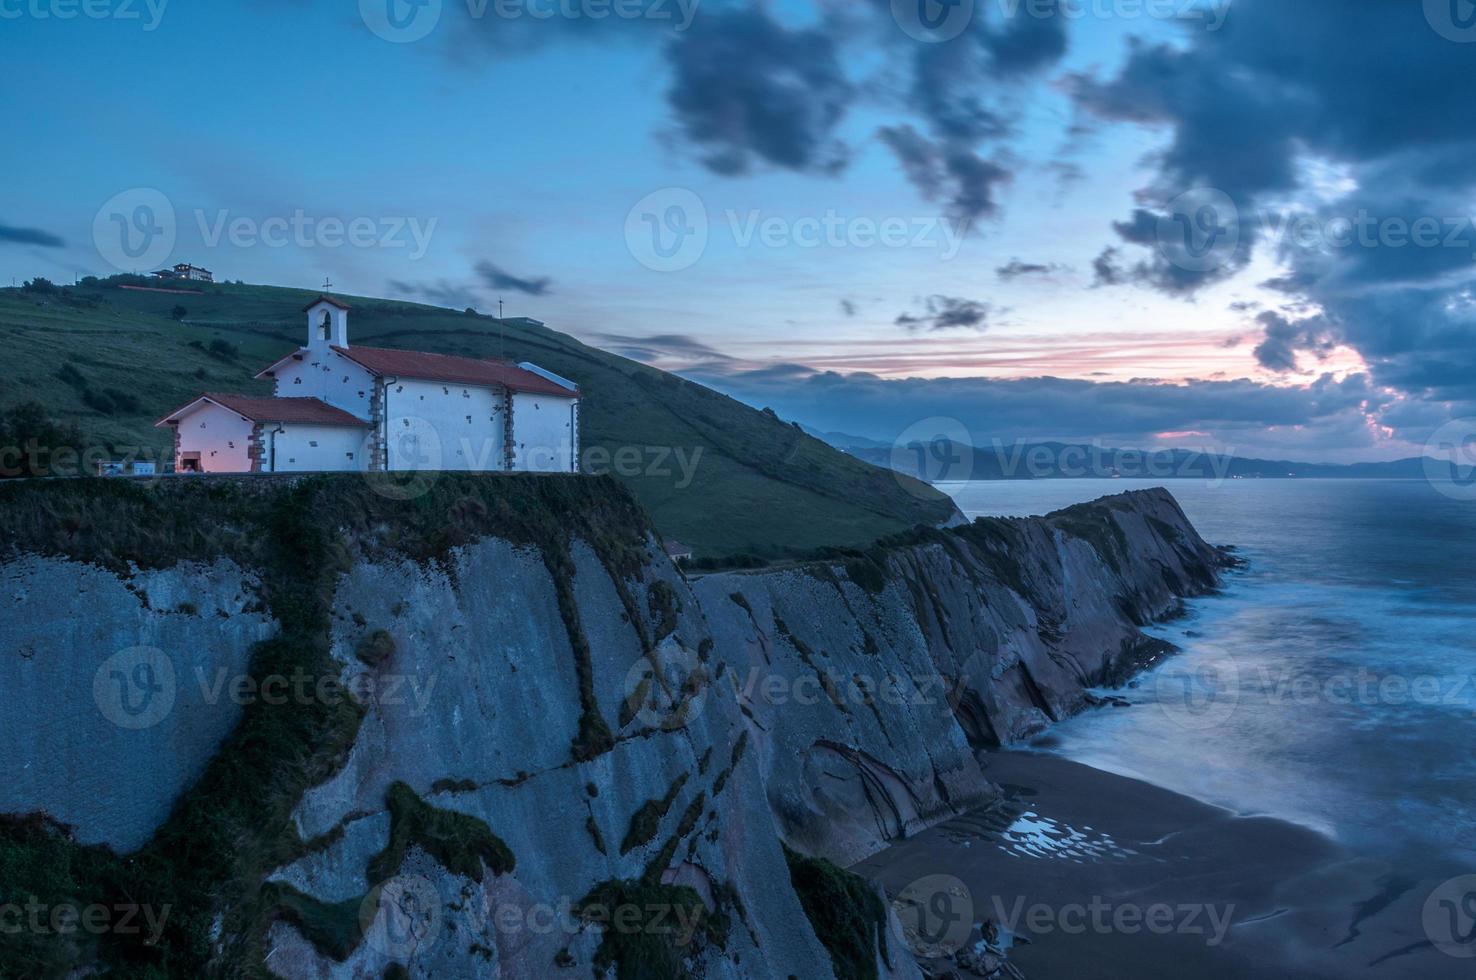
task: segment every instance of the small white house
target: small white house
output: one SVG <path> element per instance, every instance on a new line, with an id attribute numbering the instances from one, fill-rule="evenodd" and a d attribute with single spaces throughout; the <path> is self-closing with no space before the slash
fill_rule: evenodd
<path id="1" fill-rule="evenodd" d="M 399 350 L 349 346 L 347 304 L 325 295 L 307 306 L 308 344 L 264 369 L 257 377 L 275 380 L 275 398 L 205 393 L 156 423 L 174 428 L 177 472 L 415 471 L 420 470 L 578 472 L 580 392 L 576 384 L 534 365 Z"/>

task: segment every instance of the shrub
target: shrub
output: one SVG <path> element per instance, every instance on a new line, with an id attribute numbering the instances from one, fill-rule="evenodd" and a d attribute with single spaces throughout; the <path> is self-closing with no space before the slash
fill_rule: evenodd
<path id="1" fill-rule="evenodd" d="M 74 425 L 61 423 L 51 418 L 39 402 L 28 402 L 0 411 L 0 479 L 52 475 L 52 462 L 58 450 L 82 451 L 84 440 L 80 430 Z"/>

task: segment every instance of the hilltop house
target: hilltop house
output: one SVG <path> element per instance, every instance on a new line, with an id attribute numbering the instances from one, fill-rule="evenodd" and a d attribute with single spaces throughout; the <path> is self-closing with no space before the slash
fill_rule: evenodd
<path id="1" fill-rule="evenodd" d="M 214 282 L 213 273 L 209 270 L 186 263 L 178 263 L 170 270 L 162 270 L 153 274 L 157 278 L 193 280 L 210 283 Z"/>
<path id="2" fill-rule="evenodd" d="M 534 365 L 388 349 L 349 346 L 347 304 L 324 295 L 304 309 L 308 324 L 308 344 L 261 371 L 256 377 L 275 380 L 275 398 L 205 393 L 155 423 L 175 430 L 175 471 L 204 473 L 432 470 L 578 472 L 580 392 L 576 384 Z"/>

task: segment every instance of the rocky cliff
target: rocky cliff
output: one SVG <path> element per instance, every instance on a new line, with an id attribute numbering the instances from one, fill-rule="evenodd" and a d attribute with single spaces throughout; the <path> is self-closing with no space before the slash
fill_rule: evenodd
<path id="1" fill-rule="evenodd" d="M 668 563 L 639 510 L 611 480 L 446 475 L 408 489 L 350 477 L 171 482 L 152 489 L 94 481 L 0 487 L 4 729 L 14 753 L 0 787 L 0 891 L 51 905 L 142 904 L 159 928 L 133 933 L 0 936 L 0 974 L 57 975 L 98 960 L 143 975 L 335 977 L 615 975 L 621 977 L 917 976 L 877 894 L 840 868 L 894 839 L 994 796 L 974 753 L 1024 737 L 1084 706 L 1091 687 L 1112 684 L 1165 651 L 1138 629 L 1215 584 L 1220 563 L 1165 490 L 1123 495 L 1033 520 L 987 520 L 945 531 L 923 530 L 807 565 L 687 578 Z"/>

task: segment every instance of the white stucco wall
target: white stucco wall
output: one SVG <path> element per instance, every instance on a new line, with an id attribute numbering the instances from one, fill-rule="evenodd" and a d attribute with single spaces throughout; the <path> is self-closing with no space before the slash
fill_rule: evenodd
<path id="1" fill-rule="evenodd" d="M 280 432 L 275 424 L 263 424 L 262 440 L 264 450 L 263 469 L 275 472 L 332 471 L 361 471 L 365 469 L 370 448 L 368 441 L 369 429 L 321 425 L 283 424 Z"/>
<path id="2" fill-rule="evenodd" d="M 570 472 L 575 470 L 576 400 L 549 395 L 516 393 L 513 397 L 515 446 L 514 469 L 521 471 L 546 472 Z"/>
<path id="3" fill-rule="evenodd" d="M 250 470 L 248 446 L 254 423 L 233 412 L 210 403 L 203 403 L 200 407 L 181 419 L 178 425 L 180 455 L 176 460 L 176 467 L 186 453 L 198 452 L 200 457 L 200 471 L 210 473 L 246 472 Z"/>
<path id="4" fill-rule="evenodd" d="M 452 471 L 498 471 L 504 467 L 504 424 L 501 389 L 406 379 L 387 385 L 386 395 L 388 456 L 390 470 L 438 469 Z"/>
<path id="5" fill-rule="evenodd" d="M 303 350 L 303 360 L 289 360 L 277 369 L 275 397 L 314 397 L 366 420 L 370 418 L 375 378 L 370 372 L 337 352 L 325 348 Z"/>

